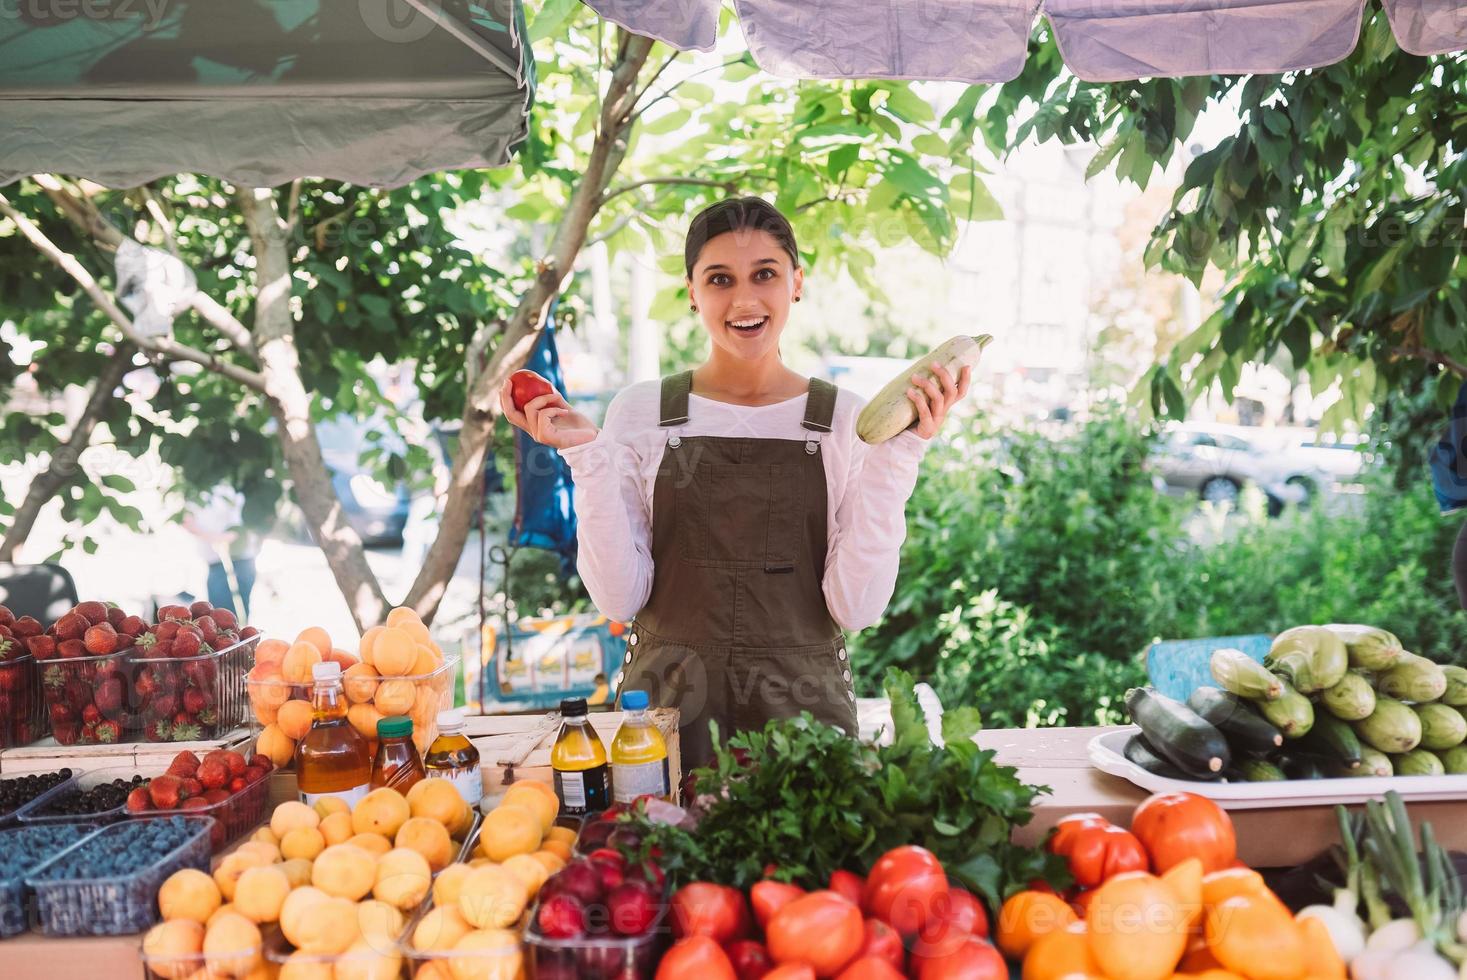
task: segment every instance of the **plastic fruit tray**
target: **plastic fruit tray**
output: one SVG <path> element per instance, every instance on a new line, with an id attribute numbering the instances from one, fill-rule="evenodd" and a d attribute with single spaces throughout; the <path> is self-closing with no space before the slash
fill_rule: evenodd
<path id="1" fill-rule="evenodd" d="M 58 854 L 94 831 L 96 826 L 90 823 L 57 823 L 12 829 L 0 832 L 0 855 L 10 855 L 19 849 L 34 846 L 35 842 L 49 840 L 59 849 L 33 860 L 18 862 L 14 872 L 7 876 L 0 872 L 0 937 L 10 937 L 28 929 L 29 889 L 26 884 L 26 877 L 45 864 Z"/>
<path id="2" fill-rule="evenodd" d="M 191 830 L 186 840 L 177 847 L 126 874 L 85 878 L 51 878 L 47 872 L 65 855 L 112 834 L 122 833 L 137 825 L 132 821 L 102 827 L 31 873 L 25 881 L 35 894 L 41 932 L 50 935 L 117 935 L 143 932 L 158 921 L 156 895 L 163 881 L 179 869 L 194 868 L 208 872 L 210 861 L 209 836 L 214 820 L 190 816 L 169 818 L 183 821 Z"/>
<path id="3" fill-rule="evenodd" d="M 119 778 L 130 781 L 137 771 L 131 767 L 105 767 L 80 774 L 37 797 L 16 812 L 16 817 L 21 824 L 82 821 L 99 824 L 103 824 L 122 819 L 126 812 L 125 802 L 105 811 L 87 814 L 73 814 L 50 812 L 53 806 L 68 794 L 87 790 Z"/>
<path id="4" fill-rule="evenodd" d="M 154 742 L 214 740 L 246 724 L 249 716 L 245 679 L 261 636 L 257 635 L 219 651 L 211 651 L 190 657 L 148 657 L 138 646 L 127 651 L 132 717 L 130 733 L 136 741 Z"/>
<path id="5" fill-rule="evenodd" d="M 18 814 L 26 806 L 47 793 L 75 779 L 69 767 L 47 773 L 25 774 L 12 777 L 7 776 L 0 779 L 17 779 L 32 775 L 66 775 L 58 783 L 38 793 L 30 799 L 12 808 L 0 813 L 0 828 L 9 828 L 19 823 Z"/>
<path id="6" fill-rule="evenodd" d="M 585 980 L 652 980 L 661 954 L 669 937 L 670 929 L 666 921 L 668 905 L 666 901 L 659 902 L 657 914 L 647 932 L 637 937 L 623 937 L 613 934 L 585 936 L 577 939 L 559 939 L 546 937 L 539 933 L 537 923 L 539 900 L 532 907 L 528 926 L 524 932 L 525 953 L 531 976 L 548 980 L 573 977 Z"/>
<path id="7" fill-rule="evenodd" d="M 0 663 L 0 749 L 25 746 L 46 736 L 48 730 L 46 723 L 46 706 L 42 691 L 39 670 L 33 657 L 27 654 Z"/>
<path id="8" fill-rule="evenodd" d="M 390 978 L 404 978 L 410 976 L 410 962 L 405 953 L 406 939 L 418 913 L 404 913 L 405 927 L 395 938 L 384 943 L 380 949 L 351 951 L 335 954 L 312 953 L 296 950 L 278 928 L 270 929 L 263 933 L 264 957 L 267 962 L 284 974 L 284 964 L 292 964 L 291 974 L 303 976 L 371 977 L 375 980 Z M 396 960 L 396 972 L 393 972 L 392 960 Z M 379 957 L 386 957 L 386 963 L 379 962 Z M 505 974 L 505 978 L 512 978 L 515 974 Z"/>
<path id="9" fill-rule="evenodd" d="M 399 944 L 405 959 L 414 975 L 428 963 L 437 963 L 452 976 L 499 978 L 534 976 L 526 970 L 526 950 L 521 941 L 490 949 L 459 951 L 454 950 L 440 951 L 420 950 L 413 948 L 412 940 L 419 924 L 433 910 L 434 904 L 431 895 L 410 919 Z M 571 972 L 566 978 L 580 975 Z"/>
<path id="10" fill-rule="evenodd" d="M 39 667 L 50 733 L 60 745 L 115 743 L 127 739 L 129 712 L 128 686 L 125 670 L 129 650 L 105 655 L 68 658 L 53 657 L 40 662 Z"/>
<path id="11" fill-rule="evenodd" d="M 210 834 L 210 849 L 216 855 L 228 845 L 260 824 L 265 814 L 269 798 L 269 782 L 267 778 L 246 785 L 243 789 L 216 803 L 205 806 L 185 809 L 155 810 L 125 814 L 130 817 L 144 819 L 175 815 L 210 818 L 215 822 Z"/>

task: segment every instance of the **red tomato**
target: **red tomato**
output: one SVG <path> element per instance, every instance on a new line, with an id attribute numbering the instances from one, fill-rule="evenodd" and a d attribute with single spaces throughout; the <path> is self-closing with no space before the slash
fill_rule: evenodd
<path id="1" fill-rule="evenodd" d="M 863 894 L 863 906 L 869 914 L 885 921 L 906 938 L 915 935 L 926 922 L 939 898 L 947 894 L 949 887 L 944 870 L 935 855 L 921 847 L 909 845 L 892 849 L 878 859 L 868 876 Z"/>
<path id="2" fill-rule="evenodd" d="M 974 937 L 970 937 L 955 949 L 932 957 L 913 957 L 916 967 L 915 980 L 1008 980 L 1009 974 L 1007 966 L 1001 954 L 987 941 Z"/>
<path id="3" fill-rule="evenodd" d="M 933 914 L 919 932 L 915 949 L 929 956 L 954 948 L 970 936 L 987 938 L 989 931 L 988 917 L 980 901 L 970 893 L 960 887 L 951 887 L 947 895 L 939 898 L 933 908 Z"/>
<path id="4" fill-rule="evenodd" d="M 1057 854 L 1055 847 L 1064 846 L 1067 839 L 1080 831 L 1100 827 L 1111 826 L 1111 823 L 1099 814 L 1092 812 L 1085 812 L 1068 815 L 1057 821 L 1048 844 L 1050 851 Z"/>
<path id="5" fill-rule="evenodd" d="M 861 876 L 845 870 L 838 870 L 832 873 L 829 883 L 829 889 L 845 897 L 854 904 L 860 905 L 865 882 Z"/>
<path id="6" fill-rule="evenodd" d="M 516 410 L 522 411 L 528 402 L 539 396 L 552 393 L 554 389 L 550 382 L 533 371 L 521 369 L 511 374 L 511 399 Z"/>
<path id="7" fill-rule="evenodd" d="M 778 910 L 790 902 L 806 894 L 805 890 L 796 885 L 770 880 L 764 880 L 754 884 L 750 890 L 750 900 L 756 920 L 762 929 L 767 927 L 769 921 Z"/>
<path id="8" fill-rule="evenodd" d="M 731 962 L 739 980 L 759 980 L 767 975 L 774 967 L 774 962 L 767 949 L 762 943 L 752 940 L 736 940 L 726 946 L 725 951 Z"/>
<path id="9" fill-rule="evenodd" d="M 684 886 L 675 893 L 671 901 L 674 934 L 679 937 L 698 935 L 709 936 L 721 945 L 746 934 L 748 926 L 748 915 L 743 896 L 737 889 L 712 883 L 696 882 Z"/>
<path id="10" fill-rule="evenodd" d="M 1048 849 L 1053 853 L 1066 857 L 1071 872 L 1077 884 L 1085 888 L 1097 887 L 1114 875 L 1129 871 L 1143 871 L 1148 869 L 1149 861 L 1147 852 L 1138 838 L 1127 830 L 1108 824 L 1079 827 L 1065 827 L 1062 820 L 1061 829 L 1049 842 Z"/>
<path id="11" fill-rule="evenodd" d="M 905 966 L 905 951 L 901 936 L 887 924 L 879 919 L 867 918 L 863 925 L 863 942 L 858 954 L 860 958 L 877 958 L 885 960 L 899 971 Z"/>
<path id="12" fill-rule="evenodd" d="M 655 974 L 655 980 L 739 980 L 728 957 L 718 943 L 706 936 L 698 935 L 681 940 L 673 945 L 664 955 Z"/>
<path id="13" fill-rule="evenodd" d="M 826 890 L 807 894 L 783 906 L 770 920 L 766 932 L 768 948 L 775 961 L 782 964 L 801 962 L 812 966 L 817 976 L 824 978 L 834 977 L 860 950 L 864 937 L 863 921 L 859 909 L 834 892 Z"/>
<path id="14" fill-rule="evenodd" d="M 795 962 L 781 965 L 765 975 L 765 980 L 816 980 L 817 974 L 810 965 L 802 962 Z"/>
<path id="15" fill-rule="evenodd" d="M 1132 818 L 1132 832 L 1148 850 L 1153 870 L 1159 875 L 1189 857 L 1196 856 L 1202 861 L 1204 874 L 1231 867 L 1236 859 L 1236 840 L 1233 825 L 1226 812 L 1209 799 L 1190 793 L 1155 794 L 1138 806 Z"/>
<path id="16" fill-rule="evenodd" d="M 863 956 L 855 960 L 837 976 L 837 980 L 904 980 L 904 973 L 882 957 Z"/>

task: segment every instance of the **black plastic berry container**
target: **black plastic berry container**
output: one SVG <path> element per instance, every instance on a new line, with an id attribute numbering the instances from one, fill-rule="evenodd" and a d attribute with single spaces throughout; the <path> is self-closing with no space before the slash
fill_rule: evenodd
<path id="1" fill-rule="evenodd" d="M 32 846 L 38 841 L 53 841 L 59 838 L 70 838 L 53 845 L 56 849 L 49 853 L 19 865 L 9 873 L 0 868 L 0 937 L 10 937 L 28 929 L 29 890 L 26 884 L 26 877 L 94 831 L 97 826 L 89 823 L 58 823 L 0 831 L 0 855 L 6 856 Z"/>
<path id="2" fill-rule="evenodd" d="M 186 825 L 189 832 L 183 842 L 165 854 L 157 856 L 121 875 L 78 878 L 50 877 L 51 871 L 66 854 L 104 840 L 109 835 L 129 832 L 147 821 L 128 821 L 107 826 L 86 837 L 28 875 L 25 883 L 35 893 L 40 932 L 53 936 L 138 934 L 148 929 L 159 920 L 156 897 L 163 882 L 179 869 L 192 868 L 208 872 L 210 864 L 209 837 L 214 821 L 206 817 L 168 817 Z"/>
<path id="3" fill-rule="evenodd" d="M 137 772 L 133 767 L 106 767 L 85 772 L 39 796 L 16 812 L 17 819 L 23 825 L 28 824 L 54 822 L 85 822 L 104 824 L 122 819 L 126 814 L 125 799 L 115 807 L 92 813 L 78 814 L 55 812 L 54 808 L 70 793 L 89 790 L 119 778 L 129 782 Z"/>

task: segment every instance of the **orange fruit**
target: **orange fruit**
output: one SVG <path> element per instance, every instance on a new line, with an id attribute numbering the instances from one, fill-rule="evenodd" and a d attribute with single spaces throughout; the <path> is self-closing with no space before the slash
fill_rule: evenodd
<path id="1" fill-rule="evenodd" d="M 455 906 L 436 906 L 422 918 L 412 932 L 411 943 L 414 949 L 421 951 L 447 951 L 460 939 L 473 930 L 473 926 L 466 920 Z"/>
<path id="2" fill-rule="evenodd" d="M 1160 876 L 1175 892 L 1181 908 L 1185 914 L 1185 928 L 1190 931 L 1200 923 L 1203 910 L 1202 890 L 1203 866 L 1199 858 L 1193 857 L 1183 860 L 1169 869 Z"/>
<path id="3" fill-rule="evenodd" d="M 242 874 L 236 884 L 233 904 L 237 912 L 256 924 L 273 922 L 278 920 L 283 903 L 292 890 L 289 878 L 278 866 L 269 866 L 249 868 Z"/>
<path id="4" fill-rule="evenodd" d="M 321 663 L 323 658 L 320 650 L 311 643 L 298 641 L 292 645 L 286 654 L 281 666 L 281 673 L 284 680 L 291 684 L 304 685 L 313 684 L 312 668 L 317 664 Z"/>
<path id="5" fill-rule="evenodd" d="M 320 627 L 310 627 L 301 631 L 295 639 L 294 644 L 308 643 L 316 648 L 322 659 L 327 658 L 332 650 L 332 642 L 326 630 Z"/>
<path id="6" fill-rule="evenodd" d="M 391 678 L 380 681 L 373 698 L 374 707 L 385 717 L 405 716 L 412 710 L 417 691 L 413 681 L 400 678 Z"/>
<path id="7" fill-rule="evenodd" d="M 406 799 L 396 790 L 385 786 L 372 791 L 355 805 L 352 812 L 353 829 L 358 833 L 378 833 L 389 839 L 393 838 L 401 827 L 412 815 Z"/>
<path id="8" fill-rule="evenodd" d="M 1100 970 L 1089 947 L 1087 923 L 1083 921 L 1077 921 L 1062 928 L 1037 937 L 1022 962 L 1022 980 L 1062 980 L 1080 975 L 1098 975 Z"/>
<path id="9" fill-rule="evenodd" d="M 370 664 L 358 663 L 344 669 L 343 677 L 343 688 L 348 700 L 353 703 L 366 703 L 372 700 L 376 692 L 378 673 Z"/>
<path id="10" fill-rule="evenodd" d="M 395 847 L 411 849 L 422 855 L 435 873 L 444 868 L 453 860 L 455 849 L 446 827 L 438 821 L 424 817 L 411 817 L 400 828 L 394 838 Z"/>
<path id="11" fill-rule="evenodd" d="M 494 862 L 502 862 L 515 855 L 532 853 L 541 847 L 543 833 L 540 821 L 536 814 L 526 807 L 513 803 L 502 803 L 484 817 L 480 833 L 480 852 Z"/>
<path id="12" fill-rule="evenodd" d="M 1036 940 L 1041 936 L 1064 928 L 1078 921 L 1074 910 L 1059 896 L 1044 892 L 1026 890 L 1015 894 L 1002 904 L 995 930 L 995 940 L 1001 951 L 1011 959 L 1022 959 Z"/>
<path id="13" fill-rule="evenodd" d="M 434 880 L 432 890 L 434 905 L 440 907 L 457 905 L 462 884 L 472 869 L 468 865 L 455 863 L 444 869 Z"/>
<path id="14" fill-rule="evenodd" d="M 334 813 L 322 820 L 319 829 L 326 845 L 330 846 L 348 842 L 355 834 L 349 812 L 345 813 Z"/>
<path id="15" fill-rule="evenodd" d="M 318 811 L 311 806 L 302 802 L 291 800 L 277 805 L 270 818 L 270 829 L 277 839 L 283 842 L 286 835 L 292 830 L 299 828 L 316 828 L 320 825 L 321 817 Z"/>
<path id="16" fill-rule="evenodd" d="M 373 704 L 369 703 L 352 704 L 347 712 L 348 721 L 357 732 L 367 739 L 376 739 L 376 724 L 384 716 Z"/>
<path id="17" fill-rule="evenodd" d="M 291 699 L 283 703 L 277 711 L 276 724 L 284 735 L 293 740 L 300 740 L 310 729 L 313 718 L 313 710 L 310 702 L 299 699 Z"/>
<path id="18" fill-rule="evenodd" d="M 400 676 L 408 674 L 416 660 L 416 643 L 407 632 L 395 627 L 390 627 L 383 630 L 376 638 L 373 647 L 373 665 L 382 676 Z"/>
<path id="19" fill-rule="evenodd" d="M 538 851 L 554 855 L 563 862 L 570 862 L 572 854 L 572 846 L 561 840 L 543 840 Z"/>
<path id="20" fill-rule="evenodd" d="M 442 663 L 431 647 L 419 643 L 415 647 L 415 658 L 413 666 L 409 673 L 413 675 L 426 675 L 431 673 Z"/>
<path id="21" fill-rule="evenodd" d="M 280 852 L 284 860 L 301 859 L 312 861 L 327 845 L 325 837 L 319 828 L 298 827 L 287 832 L 280 845 Z"/>
<path id="22" fill-rule="evenodd" d="M 541 824 L 542 834 L 548 834 L 553 827 L 559 811 L 558 800 L 553 795 L 549 796 L 534 787 L 535 784 L 521 782 L 513 785 L 507 790 L 501 801 L 501 805 L 510 804 L 523 806 L 537 815 Z"/>
<path id="23" fill-rule="evenodd" d="M 203 944 L 203 953 L 209 975 L 243 977 L 262 961 L 262 938 L 258 926 L 243 915 L 232 913 L 217 917 L 206 929 Z"/>
<path id="24" fill-rule="evenodd" d="M 1205 923 L 1205 935 L 1213 954 L 1225 968 L 1255 980 L 1287 980 L 1304 976 L 1310 965 L 1303 931 L 1283 904 L 1270 891 L 1265 893 L 1236 895 L 1208 908 Z"/>
<path id="25" fill-rule="evenodd" d="M 529 893 L 523 882 L 509 872 L 497 866 L 486 865 L 474 869 L 462 883 L 459 899 L 459 909 L 466 920 L 480 929 L 507 928 L 519 920 L 529 902 Z"/>
<path id="26" fill-rule="evenodd" d="M 210 875 L 198 869 L 186 868 L 173 873 L 158 890 L 158 902 L 161 915 L 166 920 L 189 919 L 205 924 L 222 903 L 222 895 L 217 884 Z"/>
<path id="27" fill-rule="evenodd" d="M 1113 876 L 1097 888 L 1090 903 L 1087 917 L 1091 950 L 1105 975 L 1112 980 L 1163 980 L 1173 973 L 1187 946 L 1186 913 L 1174 889 L 1162 879 L 1146 872 L 1136 871 Z"/>
<path id="28" fill-rule="evenodd" d="M 312 871 L 312 885 L 329 895 L 347 899 L 354 902 L 360 900 L 371 891 L 375 881 L 375 860 L 372 853 L 349 843 L 326 848 L 314 861 Z"/>
<path id="29" fill-rule="evenodd" d="M 380 625 L 371 627 L 364 633 L 359 644 L 359 655 L 361 662 L 370 665 L 374 665 L 374 648 L 376 639 L 386 627 Z"/>
<path id="30" fill-rule="evenodd" d="M 1217 905 L 1229 898 L 1243 894 L 1258 894 L 1268 890 L 1261 874 L 1250 868 L 1238 867 L 1219 870 L 1205 875 L 1202 880 L 1202 900 L 1205 906 Z"/>
<path id="31" fill-rule="evenodd" d="M 185 978 L 200 965 L 195 957 L 202 951 L 206 928 L 202 923 L 186 918 L 165 921 L 151 928 L 143 938 L 142 946 L 149 970 L 164 978 Z"/>
<path id="32" fill-rule="evenodd" d="M 356 834 L 348 839 L 347 843 L 360 848 L 378 859 L 392 849 L 392 842 L 380 834 L 374 833 Z"/>

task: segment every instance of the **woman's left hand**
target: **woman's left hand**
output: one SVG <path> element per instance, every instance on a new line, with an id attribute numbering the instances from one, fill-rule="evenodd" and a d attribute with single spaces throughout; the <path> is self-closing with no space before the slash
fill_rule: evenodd
<path id="1" fill-rule="evenodd" d="M 932 368 L 935 379 L 919 374 L 914 374 L 911 379 L 914 386 L 907 390 L 907 396 L 915 404 L 918 415 L 917 423 L 913 431 L 923 439 L 931 439 L 939 430 L 951 408 L 967 394 L 971 378 L 971 367 L 963 366 L 956 381 L 945 367 L 939 365 Z"/>

